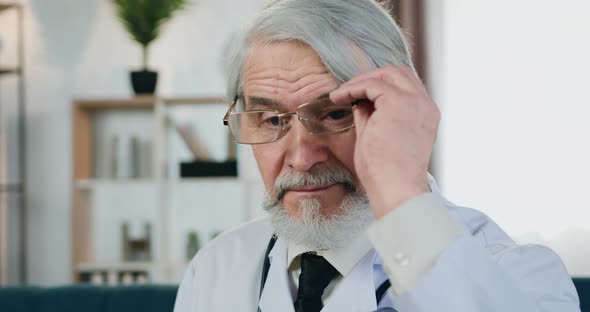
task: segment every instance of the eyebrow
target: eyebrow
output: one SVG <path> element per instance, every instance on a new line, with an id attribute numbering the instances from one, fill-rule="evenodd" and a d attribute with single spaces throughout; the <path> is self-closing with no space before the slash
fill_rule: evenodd
<path id="1" fill-rule="evenodd" d="M 249 108 L 250 108 L 254 106 L 261 106 L 267 109 L 272 109 L 278 111 L 285 107 L 279 102 L 268 98 L 253 96 L 249 96 L 251 97 L 248 97 L 247 105 L 245 105 Z M 320 100 L 329 98 L 330 94 L 330 92 L 326 93 L 325 93 L 314 99 L 312 101 Z"/>
<path id="2" fill-rule="evenodd" d="M 268 109 L 278 110 L 281 106 L 282 105 L 278 102 L 268 98 L 253 96 L 249 96 L 248 99 L 247 103 L 247 107 L 250 108 L 254 106 L 261 106 Z"/>

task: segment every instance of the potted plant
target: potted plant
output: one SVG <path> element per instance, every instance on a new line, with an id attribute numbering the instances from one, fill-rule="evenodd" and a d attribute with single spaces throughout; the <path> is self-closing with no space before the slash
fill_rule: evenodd
<path id="1" fill-rule="evenodd" d="M 184 8 L 187 6 L 188 0 L 112 0 L 115 5 L 119 19 L 133 40 L 142 46 L 142 69 L 138 71 L 131 71 L 131 81 L 135 94 L 153 94 L 157 83 L 158 73 L 148 69 L 149 46 L 160 34 L 161 27 L 169 21 L 175 12 Z"/>

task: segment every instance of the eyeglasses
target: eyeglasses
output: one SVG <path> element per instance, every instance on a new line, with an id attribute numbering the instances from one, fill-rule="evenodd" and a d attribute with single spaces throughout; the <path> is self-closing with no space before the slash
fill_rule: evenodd
<path id="1" fill-rule="evenodd" d="M 228 126 L 235 142 L 242 144 L 261 144 L 273 142 L 278 140 L 286 134 L 292 125 L 292 116 L 296 114 L 298 119 L 311 134 L 318 135 L 328 135 L 343 132 L 355 126 L 352 111 L 353 104 L 347 105 L 334 104 L 327 98 L 321 98 L 298 106 L 295 112 L 287 112 L 283 113 L 273 110 L 245 110 L 245 106 L 243 102 L 242 97 L 236 96 L 230 106 L 223 119 L 224 125 Z"/>

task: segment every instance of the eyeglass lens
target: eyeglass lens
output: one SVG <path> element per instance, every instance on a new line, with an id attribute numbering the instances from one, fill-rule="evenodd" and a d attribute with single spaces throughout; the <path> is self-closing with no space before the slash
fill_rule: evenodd
<path id="1" fill-rule="evenodd" d="M 272 142 L 277 140 L 281 137 L 290 129 L 292 113 L 282 113 L 270 110 L 245 110 L 243 103 L 236 103 L 236 111 L 229 114 L 229 122 L 230 130 L 236 142 L 247 144 L 256 144 Z M 295 114 L 310 133 L 317 135 L 323 135 L 336 133 L 344 131 L 352 127 L 354 123 L 352 112 L 352 106 L 337 105 L 333 103 L 328 99 L 320 99 L 302 105 L 298 107 Z"/>

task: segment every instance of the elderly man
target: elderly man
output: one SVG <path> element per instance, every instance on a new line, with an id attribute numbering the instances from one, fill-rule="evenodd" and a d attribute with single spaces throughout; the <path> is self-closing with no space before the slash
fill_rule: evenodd
<path id="1" fill-rule="evenodd" d="M 492 221 L 480 212 L 456 206 L 442 197 L 427 170 L 439 123 L 439 111 L 413 70 L 407 46 L 399 29 L 389 15 L 373 0 L 274 0 L 260 13 L 244 32 L 230 61 L 228 94 L 233 101 L 224 119 L 236 142 L 252 146 L 268 195 L 263 205 L 269 216 L 223 234 L 198 253 L 191 263 L 179 290 L 175 308 L 176 312 L 260 311 L 265 312 L 290 311 L 442 311 L 465 312 L 482 311 L 559 312 L 580 311 L 576 291 L 558 256 L 542 246 L 518 246 Z"/>

